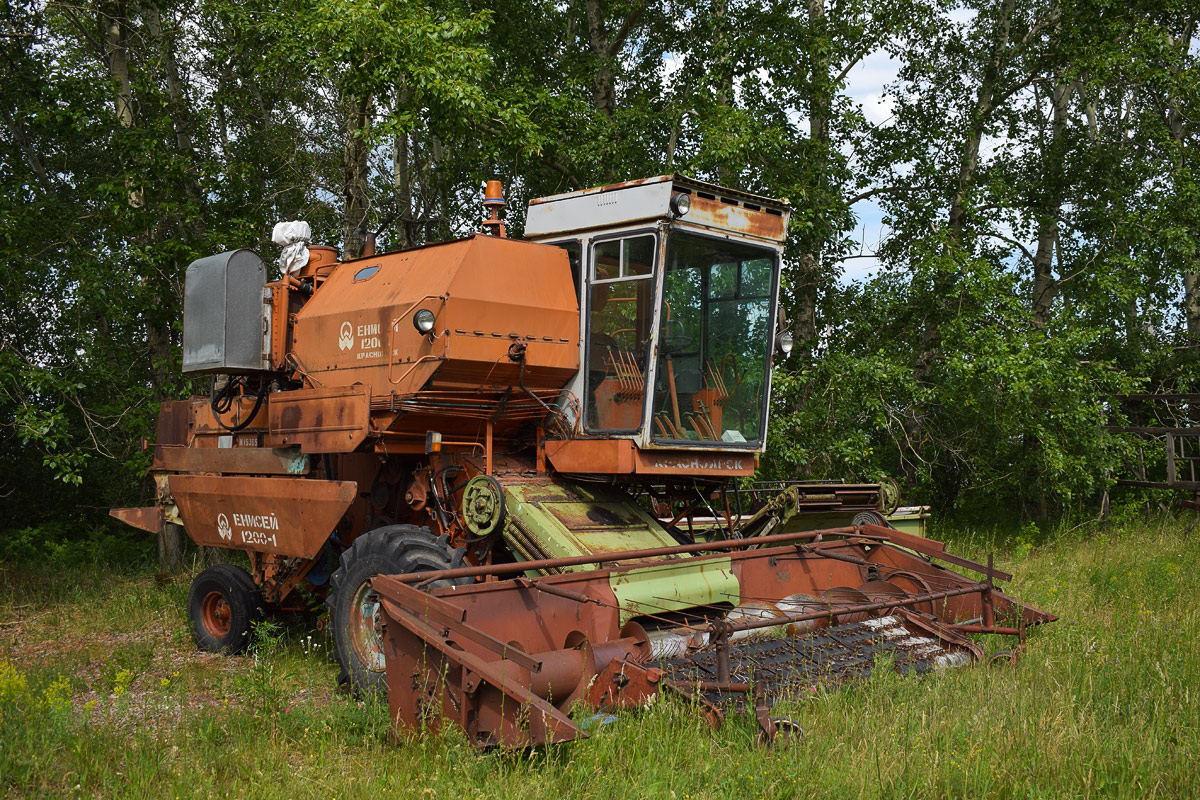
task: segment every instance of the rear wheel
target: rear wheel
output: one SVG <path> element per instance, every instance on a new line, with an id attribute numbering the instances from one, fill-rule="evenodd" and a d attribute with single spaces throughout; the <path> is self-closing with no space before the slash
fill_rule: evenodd
<path id="1" fill-rule="evenodd" d="M 218 564 L 207 568 L 197 575 L 190 587 L 187 606 L 194 637 L 199 647 L 209 652 L 240 653 L 249 646 L 254 624 L 263 617 L 261 595 L 251 576 L 244 569 L 228 564 Z"/>
<path id="2" fill-rule="evenodd" d="M 330 596 L 327 603 L 331 609 L 335 649 L 342 671 L 341 680 L 357 693 L 386 692 L 385 661 L 383 645 L 383 618 L 378 597 L 368 584 L 369 579 L 381 574 L 398 574 L 455 568 L 463 565 L 464 548 L 451 548 L 447 535 L 436 536 L 427 528 L 408 525 L 392 525 L 376 529 L 359 536 L 341 557 L 338 569 L 332 575 Z M 441 581 L 431 585 L 437 586 L 468 582 L 469 578 L 456 581 Z"/>

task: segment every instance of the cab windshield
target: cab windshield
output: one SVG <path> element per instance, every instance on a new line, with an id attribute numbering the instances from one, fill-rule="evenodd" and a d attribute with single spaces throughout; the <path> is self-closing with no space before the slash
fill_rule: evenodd
<path id="1" fill-rule="evenodd" d="M 653 433 L 655 441 L 758 445 L 762 441 L 769 356 L 773 337 L 771 305 L 776 253 L 765 248 L 675 231 L 668 241 L 656 376 L 653 401 Z"/>

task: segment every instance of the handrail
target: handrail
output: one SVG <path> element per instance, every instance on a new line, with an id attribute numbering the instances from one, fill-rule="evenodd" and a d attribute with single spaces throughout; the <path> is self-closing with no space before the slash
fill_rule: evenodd
<path id="1" fill-rule="evenodd" d="M 398 363 L 394 361 L 395 355 L 395 337 L 399 323 L 416 310 L 427 300 L 434 299 L 442 301 L 435 315 L 435 321 L 445 306 L 447 298 L 440 294 L 428 294 L 409 305 L 399 316 L 392 320 L 390 326 L 388 344 L 388 379 L 391 384 L 401 383 L 419 364 L 431 360 L 441 360 L 438 356 L 429 355 L 423 356 L 414 361 L 400 377 L 393 377 L 393 369 Z M 431 332 L 432 338 L 437 339 L 437 332 Z"/>

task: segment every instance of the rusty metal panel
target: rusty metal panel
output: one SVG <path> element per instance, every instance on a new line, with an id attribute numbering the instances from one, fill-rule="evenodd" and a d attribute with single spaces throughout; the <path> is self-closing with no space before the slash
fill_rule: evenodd
<path id="1" fill-rule="evenodd" d="M 188 400 L 168 401 L 161 403 L 159 416 L 156 428 L 156 444 L 164 446 L 186 444 L 189 418 L 189 410 L 194 400 Z"/>
<path id="2" fill-rule="evenodd" d="M 634 470 L 636 448 L 630 439 L 608 439 L 598 440 L 577 439 L 575 440 L 549 440 L 545 442 L 546 457 L 556 471 L 564 473 L 587 474 L 632 474 Z"/>
<path id="3" fill-rule="evenodd" d="M 290 301 L 289 292 L 286 279 L 268 285 L 270 292 L 270 334 L 269 353 L 270 365 L 272 369 L 281 370 L 286 366 L 287 340 L 290 327 L 288 318 Z"/>
<path id="4" fill-rule="evenodd" d="M 153 469 L 161 468 L 161 459 L 163 450 L 168 447 L 188 445 L 189 437 L 189 423 L 191 419 L 191 407 L 195 401 L 191 400 L 168 401 L 161 403 L 159 415 L 156 426 L 156 436 Z"/>
<path id="5" fill-rule="evenodd" d="M 268 396 L 268 412 L 270 436 L 269 444 L 284 447 L 299 446 L 302 452 L 315 454 L 352 452 L 363 442 L 369 430 L 370 406 L 370 387 L 361 385 L 307 389 L 276 393 Z"/>
<path id="6" fill-rule="evenodd" d="M 690 212 L 678 222 L 684 226 L 695 225 L 727 232 L 731 232 L 782 243 L 787 233 L 787 214 L 776 213 L 746 206 L 735 201 L 729 203 L 721 197 L 702 192 L 692 193 Z"/>
<path id="7" fill-rule="evenodd" d="M 163 470 L 178 472 L 208 472 L 226 474 L 259 474 L 300 475 L 308 473 L 310 459 L 297 448 L 276 449 L 250 447 L 220 448 L 163 447 L 158 465 Z"/>
<path id="8" fill-rule="evenodd" d="M 503 641 L 465 622 L 461 609 L 408 587 L 382 575 L 372 582 L 380 597 L 386 625 L 387 674 L 390 715 L 396 727 L 435 730 L 447 722 L 460 725 L 474 745 L 520 747 L 567 741 L 588 736 L 567 716 L 571 705 L 586 688 L 588 652 L 582 647 L 570 647 L 533 658 L 516 643 Z"/>
<path id="9" fill-rule="evenodd" d="M 132 527 L 156 534 L 161 531 L 164 523 L 163 509 L 157 506 L 151 507 L 125 508 L 112 508 L 109 513 L 112 517 Z"/>
<path id="10" fill-rule="evenodd" d="M 170 475 L 168 482 L 188 534 L 197 544 L 303 558 L 315 557 L 355 498 L 357 485 L 353 482 L 280 477 L 243 477 Z"/>
<path id="11" fill-rule="evenodd" d="M 200 444 L 204 442 L 213 442 L 215 437 L 225 437 L 224 441 L 231 441 L 229 431 L 218 422 L 213 412 L 209 398 L 202 398 L 190 404 L 189 413 L 190 446 L 219 446 L 211 443 Z M 256 405 L 256 398 L 252 395 L 240 395 L 235 400 L 231 410 L 221 416 L 227 424 L 239 424 L 246 420 Z M 247 431 L 243 436 L 253 436 L 255 430 L 265 428 L 267 424 L 267 413 L 265 403 L 247 424 Z"/>
<path id="12" fill-rule="evenodd" d="M 736 452 L 693 449 L 667 450 L 657 449 L 641 451 L 631 439 L 574 439 L 570 440 L 549 440 L 545 442 L 546 457 L 555 470 L 562 473 L 585 474 L 637 474 L 671 476 L 724 477 L 737 477 L 753 475 L 757 467 L 756 453 L 740 450 Z"/>
<path id="13" fill-rule="evenodd" d="M 757 454 L 750 452 L 726 452 L 690 449 L 675 451 L 653 450 L 636 452 L 635 471 L 640 474 L 653 475 L 686 475 L 710 477 L 737 477 L 753 475 L 757 468 Z"/>

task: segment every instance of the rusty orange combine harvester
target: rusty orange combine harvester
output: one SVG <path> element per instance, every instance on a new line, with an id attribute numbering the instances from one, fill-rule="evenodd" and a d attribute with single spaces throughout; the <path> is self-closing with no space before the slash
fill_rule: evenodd
<path id="1" fill-rule="evenodd" d="M 196 576 L 187 601 L 198 644 L 216 652 L 242 649 L 263 610 L 297 607 L 301 592 L 326 597 L 342 677 L 356 691 L 386 690 L 397 729 L 456 723 L 478 744 L 516 746 L 563 741 L 586 735 L 569 714 L 579 700 L 604 709 L 641 705 L 662 690 L 693 697 L 718 716 L 730 705 L 752 709 L 766 737 L 774 736 L 773 700 L 789 691 L 869 673 L 882 653 L 902 671 L 956 666 L 984 657 L 970 633 L 1012 634 L 1054 618 L 1002 594 L 993 583 L 1012 576 L 947 554 L 939 543 L 888 526 L 877 486 L 778 484 L 769 492 L 746 485 L 765 447 L 772 358 L 791 344 L 778 310 L 780 263 L 790 211 L 788 204 L 672 175 L 533 200 L 522 241 L 505 238 L 498 182 L 488 185 L 486 233 L 414 249 L 339 261 L 333 248 L 299 245 L 277 281 L 257 255 L 245 249 L 198 260 L 186 270 L 184 371 L 213 377 L 211 396 L 163 404 L 153 458 L 159 503 L 151 509 L 115 509 L 114 516 L 149 530 L 180 523 L 197 544 L 246 551 L 252 570 L 217 564 Z M 980 580 L 957 575 L 934 560 L 976 572 Z"/>

